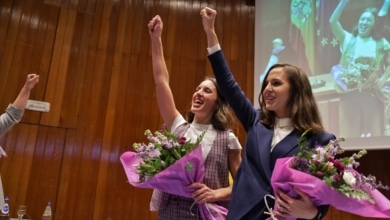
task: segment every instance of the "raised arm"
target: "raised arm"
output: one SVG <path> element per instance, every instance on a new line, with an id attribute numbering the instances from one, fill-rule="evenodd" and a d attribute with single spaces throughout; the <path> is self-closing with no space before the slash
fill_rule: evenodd
<path id="1" fill-rule="evenodd" d="M 152 56 L 153 74 L 156 88 L 156 92 L 158 107 L 161 115 L 166 126 L 170 129 L 174 120 L 179 113 L 175 106 L 173 95 L 171 89 L 169 85 L 169 76 L 164 57 L 162 44 L 161 35 L 163 28 L 163 23 L 159 15 L 156 15 L 148 24 L 149 33 L 151 40 L 152 52 Z"/>
<path id="2" fill-rule="evenodd" d="M 214 24 L 217 13 L 215 10 L 205 7 L 207 8 L 202 9 L 200 13 L 200 14 L 202 18 L 203 27 L 207 37 L 208 47 L 209 48 L 210 48 L 218 44 L 219 44 L 217 36 L 215 31 Z"/>
<path id="3" fill-rule="evenodd" d="M 343 42 L 345 36 L 345 32 L 339 20 L 340 17 L 342 12 L 347 4 L 348 4 L 349 0 L 340 0 L 339 4 L 338 5 L 332 14 L 329 21 L 330 22 L 330 26 L 333 34 L 339 42 Z"/>
<path id="4" fill-rule="evenodd" d="M 253 106 L 250 100 L 246 96 L 234 78 L 232 73 L 221 50 L 217 45 L 219 45 L 218 39 L 215 30 L 214 25 L 217 14 L 217 11 L 207 7 L 206 7 L 201 10 L 200 14 L 202 19 L 203 27 L 207 37 L 208 47 L 208 51 L 209 53 L 208 58 L 212 67 L 213 71 L 221 92 L 228 102 L 234 111 L 237 117 L 241 123 L 247 131 L 252 126 L 257 114 L 256 110 Z"/>
<path id="5" fill-rule="evenodd" d="M 24 110 L 27 104 L 27 102 L 29 98 L 31 89 L 38 83 L 39 79 L 39 75 L 35 74 L 29 74 L 27 77 L 26 83 L 25 84 L 12 104 L 10 104 L 6 110 L 6 112 L 0 115 L 0 136 L 3 136 L 10 128 L 21 120 Z"/>
<path id="6" fill-rule="evenodd" d="M 39 75 L 35 74 L 28 74 L 27 79 L 24 86 L 23 87 L 15 100 L 12 104 L 15 108 L 19 109 L 24 110 L 27 104 L 30 94 L 31 89 L 33 89 L 35 85 L 39 82 Z"/>

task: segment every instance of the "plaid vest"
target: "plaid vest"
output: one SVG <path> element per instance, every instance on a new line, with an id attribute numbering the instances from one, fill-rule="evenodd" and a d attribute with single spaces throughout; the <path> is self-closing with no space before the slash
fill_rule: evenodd
<path id="1" fill-rule="evenodd" d="M 205 175 L 203 183 L 207 185 L 211 189 L 215 189 L 227 187 L 229 186 L 229 172 L 228 165 L 229 135 L 230 129 L 225 131 L 218 131 L 215 139 L 209 153 L 208 154 L 205 161 Z M 156 190 L 154 190 L 151 201 L 151 210 L 155 211 L 163 209 L 168 205 L 170 200 L 182 200 L 183 203 L 180 208 L 184 208 L 182 205 L 189 204 L 191 205 L 195 201 L 191 198 L 182 197 L 173 195 Z M 190 125 L 189 123 L 185 123 L 177 128 L 175 132 L 175 136 L 179 137 L 183 136 L 188 129 Z M 224 207 L 228 209 L 229 201 L 220 201 L 215 203 Z M 193 210 L 197 210 L 197 203 L 195 209 Z M 188 207 L 188 211 L 191 209 Z"/>

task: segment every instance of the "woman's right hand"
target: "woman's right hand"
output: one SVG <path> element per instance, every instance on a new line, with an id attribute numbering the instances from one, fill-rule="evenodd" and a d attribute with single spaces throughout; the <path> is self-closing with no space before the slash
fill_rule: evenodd
<path id="1" fill-rule="evenodd" d="M 29 90 L 33 89 L 35 85 L 39 82 L 39 75 L 34 73 L 30 74 L 28 74 L 25 85 L 25 87 L 28 91 Z"/>
<path id="2" fill-rule="evenodd" d="M 149 21 L 148 26 L 149 34 L 151 38 L 155 37 L 160 38 L 161 36 L 162 31 L 163 27 L 163 23 L 160 16 L 158 15 L 156 15 L 156 16 L 152 18 L 153 19 Z"/>

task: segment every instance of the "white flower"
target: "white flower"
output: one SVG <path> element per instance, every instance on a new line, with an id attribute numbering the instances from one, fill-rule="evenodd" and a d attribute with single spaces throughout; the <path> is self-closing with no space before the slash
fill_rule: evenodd
<path id="1" fill-rule="evenodd" d="M 353 173 L 346 171 L 345 171 L 343 175 L 343 180 L 350 186 L 354 186 L 356 183 L 356 179 L 354 175 L 353 174 Z"/>

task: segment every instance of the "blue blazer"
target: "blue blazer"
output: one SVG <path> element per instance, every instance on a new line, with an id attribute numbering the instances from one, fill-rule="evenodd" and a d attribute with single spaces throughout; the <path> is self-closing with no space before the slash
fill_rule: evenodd
<path id="1" fill-rule="evenodd" d="M 251 102 L 245 95 L 235 80 L 226 62 L 222 50 L 208 56 L 218 84 L 222 93 L 233 109 L 237 117 L 246 131 L 247 137 L 242 160 L 235 178 L 233 188 L 227 219 L 235 220 L 244 219 L 266 219 L 271 216 L 264 214 L 266 208 L 264 198 L 266 194 L 274 194 L 270 182 L 273 169 L 277 159 L 296 155 L 299 150 L 297 141 L 301 134 L 296 129 L 278 143 L 271 153 L 271 143 L 274 131 L 273 128 L 268 128 L 259 122 L 260 111 L 254 108 Z M 309 146 L 314 147 L 315 143 L 324 146 L 331 140 L 336 138 L 334 135 L 325 132 L 314 135 L 307 136 Z M 319 208 L 323 215 L 327 212 L 328 206 L 323 206 Z M 273 207 L 275 201 L 267 201 L 270 207 Z"/>

